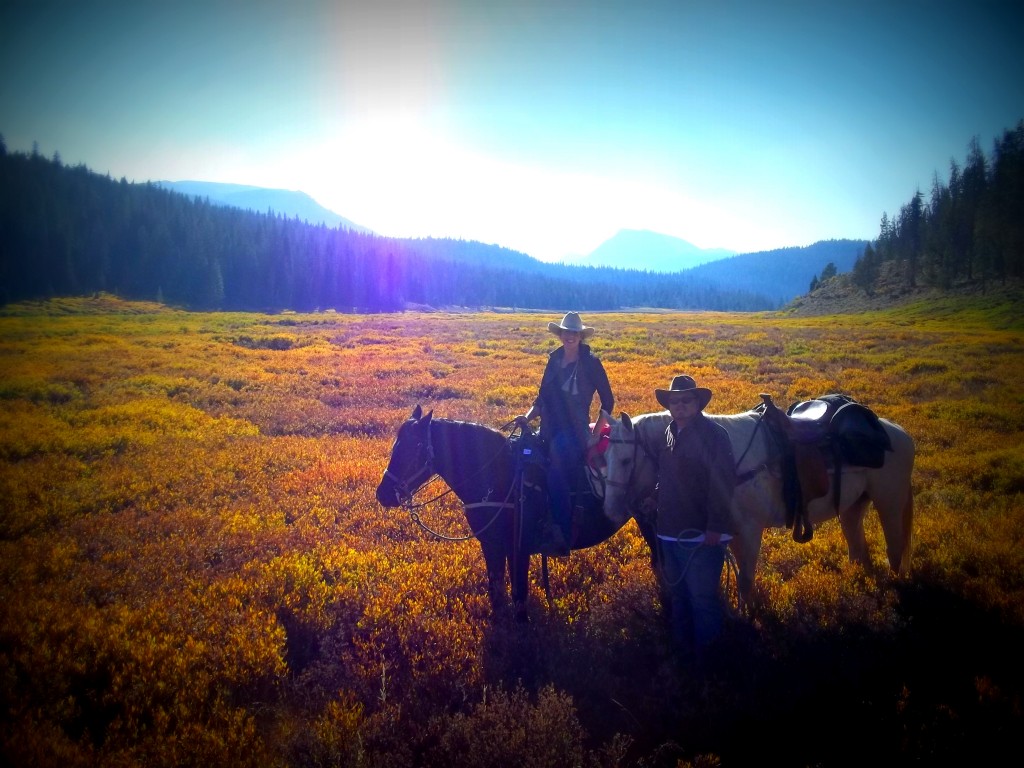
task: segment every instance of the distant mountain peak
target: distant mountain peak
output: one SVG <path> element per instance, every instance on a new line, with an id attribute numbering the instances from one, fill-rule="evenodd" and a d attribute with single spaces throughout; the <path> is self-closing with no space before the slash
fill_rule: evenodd
<path id="1" fill-rule="evenodd" d="M 647 230 L 622 229 L 587 255 L 573 260 L 572 263 L 585 266 L 605 267 L 667 273 L 683 271 L 710 262 L 736 255 L 735 251 L 724 249 L 703 249 L 683 239 Z"/>

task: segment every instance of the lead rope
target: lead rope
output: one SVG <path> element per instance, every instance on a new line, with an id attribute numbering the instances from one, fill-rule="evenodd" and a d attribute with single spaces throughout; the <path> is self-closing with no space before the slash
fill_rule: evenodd
<path id="1" fill-rule="evenodd" d="M 738 564 L 728 544 L 722 544 L 724 551 L 724 566 L 725 576 L 724 593 L 727 597 L 732 590 L 736 593 L 734 615 L 741 614 L 743 609 L 743 602 L 738 589 Z M 658 538 L 657 543 L 659 550 L 659 556 L 664 582 L 667 587 L 672 588 L 681 583 L 685 576 L 691 560 L 697 549 L 703 543 L 693 542 L 698 545 L 693 547 L 677 579 L 673 580 L 665 575 L 664 543 L 664 539 Z M 702 533 L 696 529 L 685 529 L 681 534 L 691 533 L 695 535 Z M 734 603 L 726 598 L 726 604 L 731 610 Z"/>
<path id="2" fill-rule="evenodd" d="M 749 441 L 747 445 L 736 464 L 737 472 L 743 460 L 752 447 L 765 415 L 762 414 L 757 420 L 756 424 Z"/>
<path id="3" fill-rule="evenodd" d="M 743 599 L 739 592 L 738 583 L 738 564 L 730 547 L 727 546 L 725 557 L 725 583 L 724 587 L 726 596 L 732 591 L 735 593 L 735 611 L 734 615 L 742 615 L 744 611 Z M 733 603 L 727 600 L 727 605 L 732 609 Z"/>
<path id="4" fill-rule="evenodd" d="M 727 596 L 731 590 L 735 592 L 735 614 L 742 614 L 744 610 L 744 601 L 738 587 L 738 564 L 731 548 L 727 546 L 725 561 L 725 583 L 724 588 Z M 737 478 L 737 486 L 745 483 L 757 476 L 760 472 L 767 469 L 767 462 L 743 474 L 738 473 L 740 466 L 752 447 L 764 420 L 764 412 L 759 417 L 747 445 L 736 464 Z M 726 602 L 731 609 L 733 604 L 730 600 Z"/>

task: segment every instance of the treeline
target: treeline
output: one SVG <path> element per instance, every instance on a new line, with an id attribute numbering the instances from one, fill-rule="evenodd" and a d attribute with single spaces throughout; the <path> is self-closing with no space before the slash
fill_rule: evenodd
<path id="1" fill-rule="evenodd" d="M 645 306 L 730 311 L 757 311 L 777 308 L 778 303 L 758 292 L 725 288 L 693 276 L 545 264 L 520 253 L 492 245 L 449 239 L 397 239 L 311 224 L 273 214 L 242 211 L 169 191 L 150 183 L 136 184 L 91 172 L 86 166 L 64 166 L 58 154 L 46 159 L 34 148 L 31 153 L 8 152 L 0 137 L 0 303 L 106 291 L 128 299 L 153 300 L 190 309 L 259 311 L 335 309 L 339 311 L 382 312 L 399 310 L 411 303 L 420 305 L 598 310 Z"/>
<path id="2" fill-rule="evenodd" d="M 973 283 L 1001 282 L 1024 277 L 1024 119 L 995 142 L 991 155 L 986 157 L 976 137 L 970 142 L 966 162 L 962 168 L 953 159 L 948 182 L 944 184 L 935 175 L 930 198 L 926 203 L 919 189 L 892 219 L 883 213 L 878 241 L 868 246 L 852 270 L 853 283 L 871 292 L 884 262 L 897 262 L 902 280 L 911 287 L 921 284 L 948 288 L 961 281 Z"/>

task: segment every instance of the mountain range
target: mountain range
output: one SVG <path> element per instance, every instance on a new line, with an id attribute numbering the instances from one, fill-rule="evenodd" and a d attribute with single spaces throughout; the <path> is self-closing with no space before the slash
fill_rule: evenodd
<path id="1" fill-rule="evenodd" d="M 851 269 L 868 242 L 859 240 L 829 240 L 802 247 L 792 247 L 746 254 L 718 248 L 703 249 L 680 238 L 645 230 L 626 230 L 617 233 L 588 254 L 564 259 L 563 264 L 570 266 L 632 270 L 666 274 L 686 272 L 711 284 L 765 295 L 781 306 L 808 291 L 811 281 L 831 262 L 841 274 Z M 211 203 L 260 212 L 270 211 L 286 217 L 367 234 L 373 232 L 322 206 L 305 192 L 202 181 L 159 181 L 158 186 L 183 194 L 207 200 Z"/>
<path id="2" fill-rule="evenodd" d="M 1020 128 L 1004 137 L 991 164 L 1003 182 L 964 198 L 963 173 L 951 175 L 950 188 L 940 187 L 939 203 L 924 209 L 918 194 L 877 240 L 826 240 L 805 246 L 729 255 L 728 251 L 698 248 L 677 238 L 649 231 L 623 230 L 588 256 L 552 264 L 502 246 L 451 238 L 398 238 L 377 234 L 321 206 L 302 192 L 206 182 L 117 182 L 82 165 L 72 167 L 36 153 L 8 152 L 0 145 L 0 303 L 109 290 L 121 296 L 161 301 L 186 308 L 262 311 L 326 307 L 349 311 L 393 311 L 407 305 L 546 309 L 569 306 L 588 311 L 646 307 L 674 310 L 758 311 L 799 306 L 796 300 L 848 276 L 855 302 L 885 293 L 888 300 L 924 283 L 946 290 L 959 282 L 987 290 L 993 281 L 1019 280 L 1020 185 L 1013 185 L 1021 166 Z M 984 156 L 971 160 L 971 178 L 988 180 Z M 982 248 L 958 235 L 982 230 L 990 236 Z M 889 291 L 881 277 L 893 263 L 897 271 Z M 949 199 L 965 203 L 949 208 Z"/>

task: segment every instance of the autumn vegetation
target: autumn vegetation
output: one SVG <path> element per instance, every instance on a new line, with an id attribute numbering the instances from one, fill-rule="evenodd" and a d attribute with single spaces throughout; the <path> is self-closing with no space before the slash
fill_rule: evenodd
<path id="1" fill-rule="evenodd" d="M 785 528 L 766 533 L 753 612 L 732 615 L 709 676 L 695 680 L 673 664 L 645 546 L 632 522 L 605 544 L 550 562 L 550 602 L 544 592 L 538 558 L 531 572 L 530 622 L 525 627 L 490 613 L 479 545 L 435 540 L 401 510 L 385 511 L 373 499 L 396 430 L 418 402 L 440 416 L 502 427 L 529 405 L 553 339 L 544 326 L 553 313 L 406 313 L 381 315 L 192 313 L 100 296 L 6 306 L 0 320 L 0 761 L 18 766 L 626 766 L 979 764 L 1017 747 L 1022 724 L 1024 613 L 1024 328 L 1020 299 L 951 299 L 869 313 L 817 317 L 709 312 L 587 315 L 622 412 L 656 411 L 653 389 L 685 371 L 713 389 L 712 412 L 746 411 L 769 391 L 779 404 L 844 391 L 907 429 L 917 442 L 915 548 L 908 577 L 888 575 L 877 521 L 868 514 L 873 567 L 850 565 L 836 521 L 821 525 L 808 545 L 795 543 Z M 449 495 L 420 511 L 425 523 L 449 536 L 467 534 L 461 510 Z"/>

